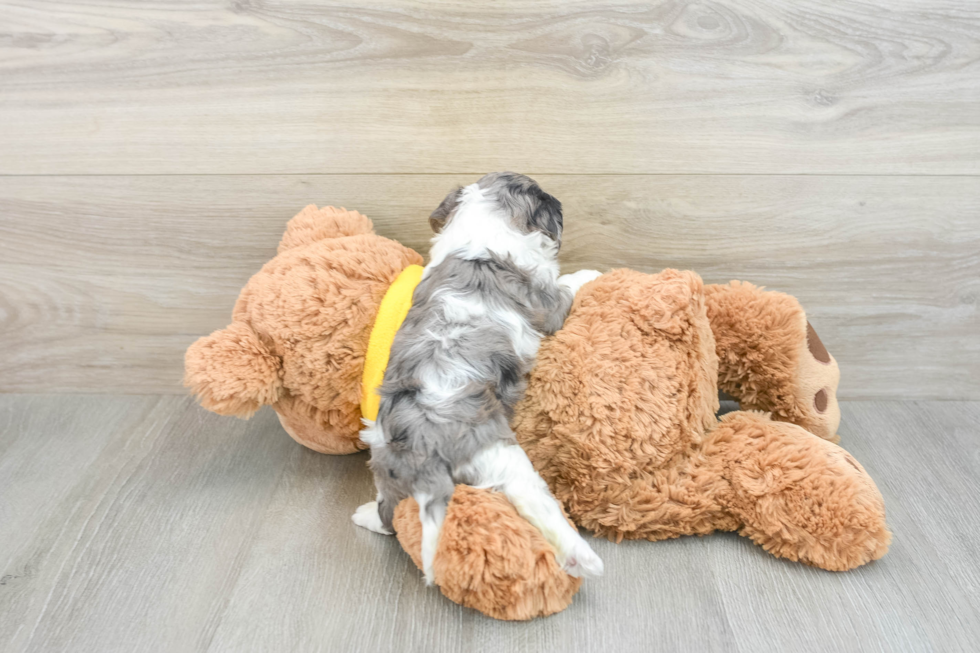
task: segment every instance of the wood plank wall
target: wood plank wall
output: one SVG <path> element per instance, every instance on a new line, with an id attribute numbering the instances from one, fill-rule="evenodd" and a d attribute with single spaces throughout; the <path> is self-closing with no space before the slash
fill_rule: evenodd
<path id="1" fill-rule="evenodd" d="M 179 392 L 183 349 L 196 337 L 225 324 L 240 286 L 273 252 L 286 219 L 308 203 L 342 205 L 368 213 L 380 232 L 425 252 L 428 214 L 449 188 L 492 170 L 511 169 L 532 174 L 567 207 L 563 267 L 691 268 L 712 282 L 740 278 L 797 294 L 842 366 L 842 397 L 980 399 L 980 4 L 970 0 L 689 2 L 383 2 L 341 4 L 304 0 L 173 3 L 129 0 L 15 1 L 0 6 L 0 391 Z"/>

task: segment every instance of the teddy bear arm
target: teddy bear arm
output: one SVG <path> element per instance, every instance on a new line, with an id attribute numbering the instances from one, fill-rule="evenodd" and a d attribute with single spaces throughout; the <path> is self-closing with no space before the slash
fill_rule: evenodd
<path id="1" fill-rule="evenodd" d="M 184 383 L 198 398 L 203 407 L 219 414 L 248 418 L 262 406 L 275 403 L 282 394 L 281 359 L 269 350 L 252 328 L 246 322 L 236 321 L 230 325 L 198 340 L 189 347 L 185 355 L 185 370 Z"/>
<path id="2" fill-rule="evenodd" d="M 733 281 L 727 284 L 706 285 L 704 289 L 707 312 L 715 339 L 719 370 L 718 381 L 719 389 L 738 400 L 742 409 L 771 412 L 774 419 L 794 423 L 825 439 L 836 442 L 840 416 L 836 394 L 839 381 L 839 369 L 836 361 L 825 348 L 807 318 L 803 308 L 795 298 L 784 293 L 768 291 L 746 282 Z"/>
<path id="3" fill-rule="evenodd" d="M 502 494 L 488 490 L 458 485 L 449 504 L 433 563 L 436 583 L 447 598 L 463 606 L 475 609 L 494 618 L 506 620 L 525 620 L 558 612 L 569 606 L 582 581 L 567 575 L 557 563 L 554 552 L 539 531 L 522 518 Z M 416 500 L 408 498 L 396 507 L 394 525 L 399 542 L 421 570 L 421 527 Z"/>

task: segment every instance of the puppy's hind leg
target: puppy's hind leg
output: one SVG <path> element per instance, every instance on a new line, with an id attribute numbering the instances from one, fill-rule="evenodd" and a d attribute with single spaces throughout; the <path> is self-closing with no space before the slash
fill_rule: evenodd
<path id="1" fill-rule="evenodd" d="M 535 526 L 555 549 L 558 562 L 569 575 L 580 577 L 597 577 L 603 574 L 603 563 L 577 531 L 566 519 L 558 503 L 543 480 L 538 474 L 520 446 L 499 442 L 475 455 L 467 475 L 474 477 L 477 486 L 497 489 L 504 494 L 522 517 Z"/>
<path id="2" fill-rule="evenodd" d="M 380 534 L 390 535 L 394 533 L 393 524 L 394 509 L 397 503 L 390 493 L 393 489 L 379 482 L 382 476 L 375 472 L 375 483 L 378 488 L 377 500 L 359 506 L 352 516 L 352 521 L 357 525 Z"/>
<path id="3" fill-rule="evenodd" d="M 384 510 L 390 506 L 391 502 L 384 499 L 379 492 L 377 500 L 359 506 L 351 518 L 353 522 L 357 525 L 377 533 L 388 535 L 394 534 L 391 525 L 392 520 L 390 516 L 386 522 L 382 513 L 393 512 L 393 509 L 389 510 Z"/>
<path id="4" fill-rule="evenodd" d="M 449 476 L 423 490 L 422 488 L 413 495 L 419 506 L 419 514 L 422 527 L 421 555 L 426 584 L 430 585 L 434 583 L 435 575 L 433 566 L 440 536 L 448 505 L 455 487 Z"/>
<path id="5" fill-rule="evenodd" d="M 391 496 L 394 490 L 387 482 L 387 470 L 383 464 L 375 460 L 378 452 L 383 451 L 386 444 L 384 434 L 378 422 L 365 420 L 365 427 L 361 433 L 361 440 L 372 447 L 372 465 L 377 493 L 377 500 L 360 505 L 352 516 L 352 521 L 357 525 L 377 533 L 389 535 L 393 534 L 392 526 L 394 507 L 397 503 Z"/>

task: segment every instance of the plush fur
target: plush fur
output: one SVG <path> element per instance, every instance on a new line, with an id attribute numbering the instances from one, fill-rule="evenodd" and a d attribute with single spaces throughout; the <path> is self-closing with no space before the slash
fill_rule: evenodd
<path id="1" fill-rule="evenodd" d="M 728 284 L 705 286 L 706 308 L 715 336 L 719 367 L 718 387 L 731 396 L 738 397 L 742 409 L 768 411 L 774 419 L 794 423 L 825 439 L 836 442 L 840 416 L 836 393 L 840 375 L 837 362 L 826 350 L 796 299 L 784 293 L 768 292 L 749 283 L 733 281 Z M 823 402 L 816 396 L 822 391 Z"/>
<path id="2" fill-rule="evenodd" d="M 890 539 L 882 499 L 872 481 L 848 453 L 796 425 L 774 422 L 762 413 L 732 413 L 717 423 L 718 340 L 730 341 L 733 333 L 752 334 L 760 349 L 781 354 L 798 368 L 810 366 L 799 350 L 807 347 L 805 326 L 794 341 L 778 331 L 755 331 L 762 313 L 783 311 L 783 322 L 806 325 L 801 308 L 785 296 L 738 284 L 713 287 L 707 296 L 697 274 L 668 270 L 654 276 L 619 269 L 587 285 L 578 296 L 564 328 L 543 343 L 524 400 L 518 407 L 513 424 L 520 443 L 576 523 L 611 539 L 660 539 L 719 530 L 739 530 L 777 555 L 835 570 L 851 568 L 882 556 Z M 773 383 L 764 383 L 764 367 L 755 367 L 752 401 L 788 401 L 765 393 L 775 387 L 790 397 L 802 394 L 792 385 L 798 371 L 787 364 Z M 726 320 L 708 320 L 708 295 L 719 305 L 723 293 L 733 293 Z M 739 400 L 740 385 L 728 388 Z M 738 299 L 752 299 L 737 310 Z M 808 420 L 803 410 L 790 414 Z"/>
<path id="3" fill-rule="evenodd" d="M 248 417 L 264 404 L 274 406 L 286 431 L 299 442 L 322 453 L 350 453 L 367 447 L 357 439 L 360 425 L 360 382 L 368 340 L 380 302 L 393 280 L 407 265 L 423 263 L 422 257 L 412 250 L 374 234 L 371 221 L 355 211 L 309 206 L 289 222 L 277 255 L 247 282 L 234 308 L 231 325 L 195 342 L 185 355 L 185 385 L 195 393 L 204 407 L 220 414 Z"/>
<path id="4" fill-rule="evenodd" d="M 618 269 L 587 285 L 579 294 L 564 329 L 543 343 L 524 400 L 518 406 L 513 424 L 520 443 L 576 523 L 601 536 L 619 540 L 626 538 L 662 538 L 692 532 L 711 532 L 704 519 L 693 518 L 704 501 L 686 485 L 693 482 L 685 475 L 673 482 L 714 421 L 719 399 L 715 387 L 717 365 L 709 323 L 705 318 L 699 278 L 694 273 L 669 271 L 654 276 Z"/>
<path id="5" fill-rule="evenodd" d="M 618 269 L 582 286 L 562 329 L 541 343 L 524 399 L 517 404 L 511 425 L 533 464 L 576 523 L 610 539 L 660 539 L 723 530 L 738 531 L 777 556 L 830 570 L 847 570 L 885 555 L 890 541 L 882 498 L 870 476 L 852 456 L 835 444 L 837 368 L 793 298 L 741 283 L 705 287 L 695 273 L 669 270 L 653 275 Z M 274 261 L 249 282 L 236 309 L 234 325 L 194 344 L 187 355 L 187 381 L 208 408 L 227 414 L 245 414 L 270 401 L 295 439 L 318 450 L 351 451 L 357 448 L 359 384 L 364 345 L 384 289 L 405 265 L 419 262 L 418 254 L 362 230 L 367 219 L 348 211 L 306 209 L 305 227 L 292 233 L 328 234 L 295 260 Z M 557 612 L 570 603 L 580 583 L 562 572 L 546 542 L 499 493 L 457 485 L 434 555 L 434 580 L 448 598 L 498 618 L 525 619 Z M 400 542 L 418 564 L 422 538 L 417 506 L 409 499 L 397 506 L 394 522 Z M 716 419 L 718 385 L 749 408 L 762 408 L 773 413 L 739 411 Z M 285 291 L 291 301 L 275 303 L 271 298 Z"/>
<path id="6" fill-rule="evenodd" d="M 537 529 L 524 520 L 502 494 L 461 485 L 457 487 L 450 503 L 434 562 L 436 577 L 441 590 L 451 600 L 498 619 L 520 620 L 553 614 L 566 608 L 583 581 L 563 572 L 552 548 Z M 398 505 L 394 521 L 399 541 L 418 567 L 422 569 L 421 550 L 422 529 L 418 516 L 418 504 L 411 498 Z"/>

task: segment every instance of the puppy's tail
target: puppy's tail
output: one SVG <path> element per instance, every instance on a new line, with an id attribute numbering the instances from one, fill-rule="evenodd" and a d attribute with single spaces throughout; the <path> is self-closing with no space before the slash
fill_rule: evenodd
<path id="1" fill-rule="evenodd" d="M 272 404 L 278 400 L 282 392 L 281 359 L 270 352 L 250 326 L 242 322 L 234 322 L 228 327 L 201 338 L 189 347 L 185 355 L 185 368 L 184 385 L 194 393 L 203 407 L 219 414 L 248 418 L 263 405 Z"/>

